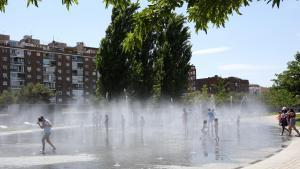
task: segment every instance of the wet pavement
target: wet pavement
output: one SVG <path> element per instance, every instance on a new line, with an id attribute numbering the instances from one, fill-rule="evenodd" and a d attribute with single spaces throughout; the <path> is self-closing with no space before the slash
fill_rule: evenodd
<path id="1" fill-rule="evenodd" d="M 219 164 L 221 169 L 228 165 L 228 168 L 234 168 L 248 165 L 255 162 L 262 160 L 272 155 L 280 150 L 282 145 L 285 145 L 288 138 L 279 136 L 279 132 L 276 127 L 248 122 L 241 125 L 239 130 L 236 125 L 223 123 L 220 124 L 219 135 L 219 141 L 211 134 L 202 138 L 198 128 L 189 131 L 189 135 L 185 136 L 181 129 L 171 129 L 155 127 L 149 128 L 141 133 L 140 129 L 131 127 L 126 130 L 123 135 L 122 130 L 110 129 L 107 135 L 104 129 L 88 127 L 55 130 L 51 136 L 52 139 L 57 148 L 57 152 L 52 152 L 49 146 L 46 144 L 46 155 L 40 154 L 42 132 L 37 132 L 0 136 L 0 168 L 60 169 L 101 169 L 111 169 L 120 168 L 124 169 L 159 168 L 177 168 L 173 166 L 192 167 L 202 167 Z"/>

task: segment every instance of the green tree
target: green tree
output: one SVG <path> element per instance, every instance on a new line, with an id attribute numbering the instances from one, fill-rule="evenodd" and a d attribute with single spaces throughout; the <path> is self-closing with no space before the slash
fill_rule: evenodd
<path id="1" fill-rule="evenodd" d="M 28 84 L 22 88 L 20 90 L 17 95 L 17 101 L 20 103 L 31 103 L 43 102 L 48 103 L 50 102 L 50 98 L 54 96 L 54 94 L 52 90 L 42 84 L 34 84 L 30 83 Z"/>
<path id="2" fill-rule="evenodd" d="M 183 100 L 186 102 L 191 103 L 195 103 L 201 101 L 205 103 L 209 102 L 210 98 L 209 91 L 208 93 L 208 88 L 205 84 L 200 91 L 196 91 L 187 93 L 183 96 Z"/>
<path id="3" fill-rule="evenodd" d="M 106 31 L 106 36 L 102 39 L 98 54 L 97 55 L 97 68 L 100 74 L 100 80 L 99 84 L 100 92 L 105 97 L 107 92 L 110 98 L 115 98 L 120 96 L 124 93 L 124 89 L 128 88 L 129 82 L 129 60 L 131 60 L 131 54 L 124 52 L 121 45 L 122 42 L 126 36 L 127 33 L 131 31 L 132 27 L 133 15 L 139 6 L 136 4 L 131 4 L 124 10 L 116 8 L 112 8 L 112 20 Z"/>
<path id="4" fill-rule="evenodd" d="M 161 32 L 159 39 L 160 49 L 158 49 L 160 54 L 163 59 L 163 69 L 164 75 L 162 81 L 161 87 L 161 91 L 162 97 L 166 98 L 170 98 L 176 99 L 180 98 L 182 94 L 186 91 L 188 79 L 188 72 L 190 68 L 190 64 L 189 63 L 192 55 L 191 48 L 189 27 L 184 26 L 185 22 L 185 18 L 181 15 L 174 14 L 166 21 L 164 31 Z"/>
<path id="5" fill-rule="evenodd" d="M 16 102 L 16 94 L 9 90 L 4 90 L 0 96 L 0 105 L 2 104 L 7 105 L 12 104 Z"/>
<path id="6" fill-rule="evenodd" d="M 292 106 L 296 104 L 296 98 L 292 93 L 285 89 L 281 89 L 272 87 L 269 91 L 263 94 L 263 97 L 266 102 L 270 107 L 275 109 L 279 109 L 284 106 Z"/>
<path id="7" fill-rule="evenodd" d="M 275 82 L 274 85 L 276 87 L 281 89 L 285 89 L 294 95 L 294 96 L 299 95 L 300 95 L 300 54 L 298 51 L 297 54 L 295 56 L 295 60 L 288 62 L 287 66 L 287 70 L 286 70 L 279 74 L 276 74 L 276 79 L 272 80 Z"/>
<path id="8" fill-rule="evenodd" d="M 130 81 L 129 93 L 132 97 L 137 98 L 142 100 L 146 100 L 150 98 L 154 93 L 154 88 L 153 90 L 154 82 L 154 64 L 156 60 L 155 59 L 157 56 L 157 48 L 156 50 L 157 37 L 156 32 L 150 31 L 148 35 L 143 41 L 141 48 L 136 48 L 136 50 L 134 51 L 130 61 Z"/>
<path id="9" fill-rule="evenodd" d="M 229 84 L 226 84 L 225 80 L 220 78 L 215 85 L 212 86 L 214 91 L 216 92 L 215 97 L 216 104 L 224 104 L 228 102 L 230 98 L 229 94 L 228 96 L 228 91 L 226 89 L 228 85 Z"/>

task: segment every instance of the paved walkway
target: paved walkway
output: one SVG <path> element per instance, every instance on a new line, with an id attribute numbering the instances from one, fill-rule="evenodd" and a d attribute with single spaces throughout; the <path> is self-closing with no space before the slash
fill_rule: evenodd
<path id="1" fill-rule="evenodd" d="M 298 137 L 293 137 L 293 138 L 289 146 L 278 153 L 262 161 L 246 167 L 243 169 L 300 169 L 300 138 Z M 275 117 L 273 117 L 269 119 L 275 119 Z"/>
<path id="2" fill-rule="evenodd" d="M 285 149 L 271 157 L 265 160 L 249 166 L 244 168 L 245 169 L 300 169 L 300 138 L 293 138 L 293 139 L 289 146 Z"/>

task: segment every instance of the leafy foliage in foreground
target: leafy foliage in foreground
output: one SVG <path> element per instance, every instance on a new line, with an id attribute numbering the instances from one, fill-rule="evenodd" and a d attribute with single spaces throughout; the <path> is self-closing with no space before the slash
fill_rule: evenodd
<path id="1" fill-rule="evenodd" d="M 160 31 L 162 28 L 160 24 L 162 20 L 170 17 L 175 10 L 179 8 L 186 7 L 188 21 L 195 23 L 195 31 L 204 30 L 206 33 L 210 24 L 217 27 L 224 27 L 226 22 L 229 18 L 230 15 L 237 14 L 241 15 L 240 8 L 242 7 L 249 6 L 252 0 L 208 0 L 148 0 L 148 6 L 136 13 L 134 17 L 135 21 L 134 29 L 127 34 L 127 38 L 123 40 L 123 45 L 126 51 L 130 51 L 134 49 L 135 46 L 141 47 L 141 44 L 148 34 L 149 30 L 153 29 Z M 121 10 L 125 10 L 126 8 L 131 2 L 130 0 L 104 0 L 105 6 L 107 7 L 110 5 Z M 66 6 L 67 9 L 69 9 L 71 5 L 77 4 L 80 2 L 77 0 L 62 0 L 62 4 Z M 272 4 L 272 7 L 279 7 L 282 0 L 263 0 L 266 2 Z M 4 12 L 6 7 L 8 3 L 8 0 L 0 0 L 0 11 Z M 33 5 L 38 6 L 41 0 L 27 0 L 27 5 Z"/>

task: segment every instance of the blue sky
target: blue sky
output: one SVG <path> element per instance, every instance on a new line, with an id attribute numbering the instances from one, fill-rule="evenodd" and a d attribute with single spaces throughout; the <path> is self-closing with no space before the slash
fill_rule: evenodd
<path id="1" fill-rule="evenodd" d="M 294 59 L 294 55 L 300 48 L 300 2 L 293 0 L 289 1 L 283 1 L 280 9 L 274 8 L 262 1 L 252 3 L 250 7 L 246 7 L 241 10 L 242 16 L 235 15 L 230 17 L 225 28 L 218 28 L 211 27 L 206 35 L 204 32 L 195 33 L 192 23 L 186 24 L 191 26 L 192 37 L 191 40 L 193 47 L 193 56 L 190 62 L 195 65 L 197 69 L 197 78 L 202 78 L 217 75 L 224 77 L 233 76 L 240 77 L 248 80 L 252 83 L 259 84 L 263 86 L 271 86 L 273 82 L 269 81 L 274 78 L 274 74 L 283 71 L 286 67 L 287 62 Z M 23 35 L 33 35 L 34 38 L 40 39 L 42 43 L 49 43 L 53 38 L 57 41 L 62 41 L 74 46 L 76 42 L 82 41 L 89 46 L 98 47 L 100 40 L 104 37 L 106 28 L 110 22 L 110 9 L 105 9 L 102 0 L 79 0 L 79 6 L 72 6 L 69 12 L 61 4 L 61 0 L 43 0 L 39 8 L 31 7 L 27 8 L 25 1 L 10 1 L 5 13 L 0 13 L 0 33 L 11 35 L 11 39 L 17 40 L 21 39 Z"/>

